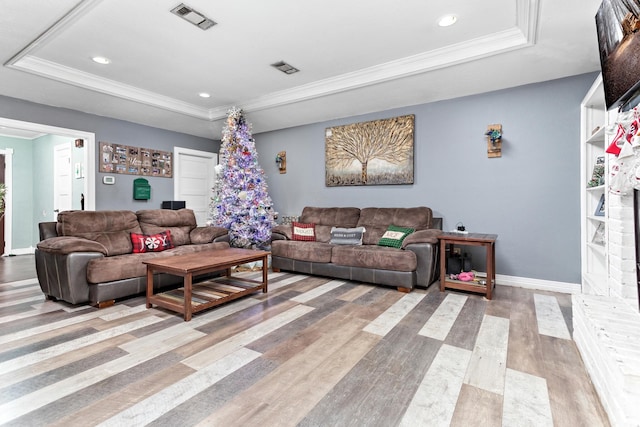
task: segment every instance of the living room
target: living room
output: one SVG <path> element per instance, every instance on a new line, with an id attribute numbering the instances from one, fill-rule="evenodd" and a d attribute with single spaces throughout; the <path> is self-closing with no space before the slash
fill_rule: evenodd
<path id="1" fill-rule="evenodd" d="M 575 10 L 566 5 L 551 19 L 546 5 L 536 1 L 518 1 L 518 7 L 534 8 L 541 19 L 521 67 L 513 65 L 508 50 L 473 61 L 445 69 L 435 69 L 426 81 L 422 75 L 405 77 L 414 84 L 402 85 L 392 79 L 378 83 L 373 95 L 354 86 L 331 97 L 332 112 L 316 120 L 309 111 L 315 108 L 314 100 L 299 99 L 284 107 L 274 104 L 268 109 L 246 107 L 246 119 L 253 124 L 259 163 L 264 169 L 275 208 L 281 217 L 300 215 L 305 206 L 409 207 L 429 206 L 436 217 L 443 217 L 443 230 L 450 231 L 462 223 L 470 232 L 497 233 L 496 255 L 497 283 L 502 286 L 572 294 L 581 293 L 582 274 L 581 243 L 581 102 L 600 73 L 594 17 L 600 1 L 574 2 Z M 148 177 L 152 192 L 148 200 L 135 200 L 131 197 L 134 175 L 104 173 L 97 171 L 99 142 L 109 142 L 172 152 L 177 147 L 218 154 L 224 119 L 204 120 L 127 100 L 109 115 L 96 107 L 110 109 L 110 96 L 75 86 L 70 91 L 89 95 L 84 106 L 68 106 L 28 91 L 24 97 L 11 88 L 0 92 L 0 125 L 35 122 L 54 134 L 58 130 L 71 140 L 74 130 L 85 136 L 86 167 L 91 176 L 81 173 L 78 181 L 94 183 L 81 191 L 88 209 L 102 210 L 121 209 L 158 209 L 164 200 L 174 200 L 174 180 L 161 177 Z M 325 130 L 330 127 L 407 115 L 415 114 L 414 179 L 412 184 L 379 186 L 325 187 Z M 11 255 L 29 254 L 38 243 L 38 221 L 51 220 L 55 206 L 45 196 L 50 184 L 40 173 L 47 167 L 20 163 L 16 154 L 25 139 L 1 136 L 0 148 L 14 150 Z M 534 46 L 552 42 L 562 21 L 579 16 L 582 44 L 564 55 L 556 51 L 540 60 Z M 503 125 L 502 158 L 487 158 L 486 126 L 497 122 Z M 13 68 L 4 73 L 27 74 L 30 85 L 41 86 L 42 93 L 57 93 L 68 84 Z M 73 19 L 100 11 L 99 2 L 80 2 L 86 5 Z M 281 175 L 273 159 L 283 150 L 287 155 L 287 173 Z M 522 84 L 502 87 L 498 83 L 514 74 L 522 74 Z M 437 82 L 447 74 L 446 80 L 456 82 L 445 95 Z M 3 63 L 8 62 L 19 49 L 3 49 Z M 146 117 L 138 121 L 125 118 L 137 108 Z M 473 252 L 474 268 L 482 269 L 482 253 Z M 378 99 L 398 94 L 398 99 L 380 107 Z M 202 2 L 189 5 L 203 11 L 215 10 Z M 49 27 L 43 23 L 30 31 L 36 34 Z M 108 175 L 116 177 L 112 185 L 102 181 Z M 512 6 L 508 7 L 510 22 L 515 14 Z M 76 206 L 81 202 L 75 190 L 73 199 Z M 555 65 L 564 70 L 559 74 L 553 71 Z M 234 102 L 253 98 L 238 96 Z M 303 63 L 293 63 L 304 71 Z M 574 61 L 581 64 L 566 68 Z"/>

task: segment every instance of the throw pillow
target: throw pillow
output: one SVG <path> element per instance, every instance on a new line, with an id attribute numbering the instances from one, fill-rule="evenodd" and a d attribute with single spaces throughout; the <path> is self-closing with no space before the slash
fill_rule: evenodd
<path id="1" fill-rule="evenodd" d="M 316 241 L 315 228 L 315 224 L 313 223 L 305 224 L 307 223 L 292 222 L 292 240 L 303 241 Z"/>
<path id="2" fill-rule="evenodd" d="M 403 240 L 410 234 L 416 231 L 412 228 L 395 226 L 396 225 L 390 225 L 378 243 L 379 246 L 385 246 L 397 248 L 401 248 Z"/>
<path id="3" fill-rule="evenodd" d="M 330 243 L 338 245 L 362 245 L 363 235 L 366 230 L 364 227 L 348 228 L 344 228 L 332 227 L 331 232 L 331 236 Z"/>
<path id="4" fill-rule="evenodd" d="M 170 230 L 168 230 L 152 235 L 148 235 L 135 233 L 131 233 L 131 240 L 133 247 L 133 253 L 158 252 L 174 248 L 174 245 L 171 236 Z"/>

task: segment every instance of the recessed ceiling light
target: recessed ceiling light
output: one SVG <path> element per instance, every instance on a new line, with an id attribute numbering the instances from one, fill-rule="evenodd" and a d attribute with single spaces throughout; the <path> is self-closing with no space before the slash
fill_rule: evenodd
<path id="1" fill-rule="evenodd" d="M 452 14 L 451 14 L 441 17 L 438 21 L 438 25 L 442 27 L 447 27 L 453 25 L 457 20 L 457 16 Z"/>
<path id="2" fill-rule="evenodd" d="M 205 92 L 202 92 L 198 94 L 200 97 L 205 98 L 209 98 L 211 95 L 210 94 Z"/>
<path id="3" fill-rule="evenodd" d="M 108 58 L 99 56 L 94 56 L 96 57 L 92 57 L 92 60 L 97 63 L 103 65 L 109 64 L 111 62 Z"/>

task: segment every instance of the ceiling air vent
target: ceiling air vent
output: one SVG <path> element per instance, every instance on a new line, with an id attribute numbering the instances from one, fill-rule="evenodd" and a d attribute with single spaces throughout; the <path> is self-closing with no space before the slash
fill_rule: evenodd
<path id="1" fill-rule="evenodd" d="M 171 14 L 172 13 L 180 17 L 204 30 L 206 30 L 217 24 L 215 22 L 207 17 L 182 3 L 171 10 Z"/>
<path id="2" fill-rule="evenodd" d="M 300 70 L 283 61 L 279 61 L 270 65 L 286 74 L 291 74 L 295 73 L 299 71 Z"/>

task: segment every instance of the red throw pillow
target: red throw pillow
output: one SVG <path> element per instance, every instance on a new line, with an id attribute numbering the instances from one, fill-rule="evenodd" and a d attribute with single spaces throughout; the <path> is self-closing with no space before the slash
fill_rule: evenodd
<path id="1" fill-rule="evenodd" d="M 174 248 L 174 245 L 172 241 L 170 230 L 168 230 L 152 235 L 147 235 L 134 233 L 130 233 L 133 247 L 133 253 L 158 252 Z"/>
<path id="2" fill-rule="evenodd" d="M 292 239 L 299 241 L 316 241 L 315 228 L 315 224 L 313 223 L 306 224 L 304 223 L 292 222 Z"/>

